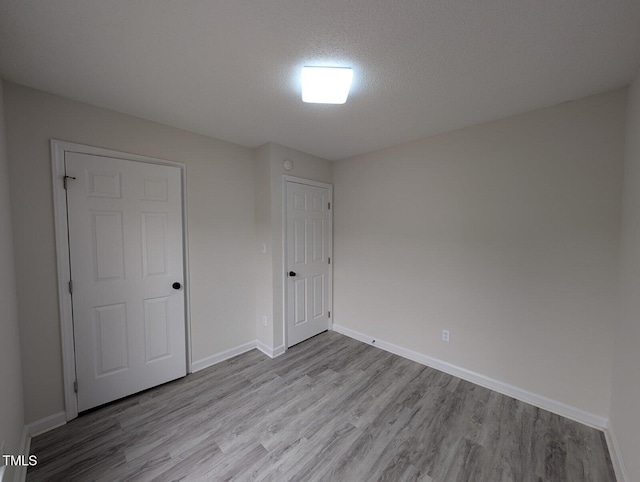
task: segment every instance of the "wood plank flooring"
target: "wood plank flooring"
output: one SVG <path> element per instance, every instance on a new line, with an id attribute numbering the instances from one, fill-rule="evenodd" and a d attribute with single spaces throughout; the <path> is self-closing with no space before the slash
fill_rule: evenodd
<path id="1" fill-rule="evenodd" d="M 607 482 L 615 480 L 603 434 L 599 431 L 330 331 L 296 346 L 274 361 L 254 350 L 187 377 L 112 404 L 82 416 L 64 426 L 33 439 L 30 452 L 38 457 L 38 465 L 27 470 L 28 481 L 172 481 L 177 480 L 236 481 L 423 481 Z"/>

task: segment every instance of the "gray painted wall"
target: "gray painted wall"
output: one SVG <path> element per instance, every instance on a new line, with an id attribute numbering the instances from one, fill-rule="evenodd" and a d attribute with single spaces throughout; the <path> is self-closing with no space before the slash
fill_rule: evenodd
<path id="1" fill-rule="evenodd" d="M 623 456 L 623 461 L 630 481 L 640 480 L 640 458 L 638 457 L 640 445 L 640 415 L 638 411 L 640 404 L 640 72 L 630 86 L 627 113 L 627 130 L 625 159 L 620 270 L 620 316 L 617 339 L 614 351 L 615 355 L 613 370 L 613 388 L 611 414 L 611 426 Z"/>
<path id="2" fill-rule="evenodd" d="M 14 257 L 9 188 L 9 173 L 6 146 L 3 95 L 3 82 L 0 81 L 0 308 L 0 446 L 4 441 L 6 454 L 19 454 L 20 443 L 24 425 L 21 357 L 14 263 Z M 10 480 L 11 474 L 7 473 L 4 480 Z"/>
<path id="3" fill-rule="evenodd" d="M 333 173 L 336 210 L 334 216 L 334 323 L 418 352 L 606 418 L 609 413 L 615 318 L 626 90 L 619 90 L 336 162 Z M 441 342 L 441 329 L 451 330 L 451 342 Z"/>

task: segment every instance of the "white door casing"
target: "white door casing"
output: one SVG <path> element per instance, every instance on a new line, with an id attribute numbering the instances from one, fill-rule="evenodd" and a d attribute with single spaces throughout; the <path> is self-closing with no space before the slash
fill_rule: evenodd
<path id="1" fill-rule="evenodd" d="M 65 274 L 73 279 L 73 295 L 63 296 L 60 288 L 65 374 L 65 400 L 67 419 L 73 418 L 78 412 L 183 376 L 187 370 L 185 314 L 183 204 L 183 169 L 178 164 L 161 161 L 164 165 L 111 157 L 110 151 L 52 141 L 54 156 L 54 194 L 56 198 L 56 225 L 59 258 L 64 244 L 60 239 L 61 229 L 60 189 L 57 185 L 61 168 L 66 168 L 67 184 L 68 245 L 70 271 Z M 78 383 L 77 400 L 72 400 L 67 385 L 73 369 Z M 72 303 L 73 314 L 72 339 L 70 344 L 68 320 Z M 98 151 L 106 156 L 73 152 L 73 146 L 89 152 Z M 58 264 L 61 284 L 65 275 L 63 258 Z M 179 290 L 172 287 L 174 282 L 181 283 Z M 75 366 L 68 367 L 71 359 Z"/>
<path id="2" fill-rule="evenodd" d="M 332 219 L 330 206 L 331 200 L 331 186 L 320 183 L 306 184 L 304 180 L 285 180 L 285 221 L 286 225 L 285 254 L 286 276 L 286 340 L 289 347 L 329 329 L 331 305 L 331 252 L 332 246 L 331 231 Z"/>

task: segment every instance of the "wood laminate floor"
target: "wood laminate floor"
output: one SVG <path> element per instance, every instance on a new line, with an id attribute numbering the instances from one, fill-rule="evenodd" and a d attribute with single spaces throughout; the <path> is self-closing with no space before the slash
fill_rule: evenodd
<path id="1" fill-rule="evenodd" d="M 85 415 L 32 441 L 31 454 L 38 456 L 38 465 L 27 470 L 28 481 L 214 480 L 263 481 L 428 481 L 607 482 L 615 480 L 603 434 L 599 431 L 330 331 L 296 346 L 274 361 L 254 350 L 187 377 L 112 404 Z"/>

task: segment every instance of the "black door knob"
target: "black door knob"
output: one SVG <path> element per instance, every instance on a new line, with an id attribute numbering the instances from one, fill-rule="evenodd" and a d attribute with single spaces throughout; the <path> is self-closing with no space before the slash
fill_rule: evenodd
<path id="1" fill-rule="evenodd" d="M 297 274 L 293 271 L 290 271 L 289 274 L 290 277 L 295 277 L 296 275 Z"/>
<path id="2" fill-rule="evenodd" d="M 173 289 L 178 290 L 181 288 L 181 283 L 177 282 L 174 282 L 172 285 Z"/>

